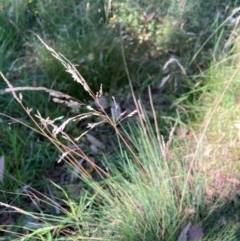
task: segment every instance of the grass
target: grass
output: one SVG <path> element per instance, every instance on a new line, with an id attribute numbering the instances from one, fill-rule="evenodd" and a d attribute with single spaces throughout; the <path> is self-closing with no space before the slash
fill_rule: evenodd
<path id="1" fill-rule="evenodd" d="M 0 231 L 6 240 L 190 240 L 194 231 L 199 240 L 239 240 L 239 198 L 238 131 L 234 123 L 238 121 L 238 39 L 235 34 L 238 30 L 238 25 L 228 23 L 232 12 L 238 1 L 227 6 L 222 1 L 202 2 L 162 2 L 158 4 L 153 0 L 146 6 L 144 1 L 123 1 L 116 3 L 109 1 L 97 1 L 93 4 L 86 1 L 69 1 L 63 5 L 61 1 L 34 1 L 2 1 L 0 17 L 6 23 L 0 28 L 1 64 L 2 77 L 1 88 L 1 154 L 5 159 L 4 177 L 1 187 Z M 118 105 L 127 112 L 123 121 L 112 114 L 117 112 Z M 108 109 L 102 106 L 100 100 L 103 84 L 103 96 L 109 104 Z M 42 37 L 43 41 L 37 39 L 36 34 Z M 179 127 L 184 131 L 180 136 Z M 7 85 L 9 92 L 4 91 Z M 214 13 L 218 8 L 219 14 Z M 110 99 L 114 94 L 115 100 Z"/>

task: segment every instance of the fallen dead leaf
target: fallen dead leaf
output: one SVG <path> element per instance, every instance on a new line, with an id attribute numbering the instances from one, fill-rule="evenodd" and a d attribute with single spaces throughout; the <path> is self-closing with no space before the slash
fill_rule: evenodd
<path id="1" fill-rule="evenodd" d="M 91 143 L 90 148 L 93 152 L 97 154 L 98 153 L 98 149 L 94 144 L 93 146 Z"/>
<path id="2" fill-rule="evenodd" d="M 5 160 L 4 156 L 1 156 L 0 159 L 0 181 L 3 182 L 3 177 L 5 165 Z"/>
<path id="3" fill-rule="evenodd" d="M 191 226 L 191 225 L 190 221 L 184 228 L 181 232 L 178 238 L 178 241 L 187 241 L 188 235 L 189 230 Z"/>
<path id="4" fill-rule="evenodd" d="M 169 74 L 161 80 L 161 84 L 160 84 L 159 88 L 162 88 L 170 78 L 171 74 Z"/>
<path id="5" fill-rule="evenodd" d="M 204 235 L 203 228 L 202 229 L 202 224 L 200 223 L 193 225 L 189 222 L 184 228 L 180 234 L 178 238 L 178 241 L 201 241 Z"/>
<path id="6" fill-rule="evenodd" d="M 111 112 L 114 119 L 118 119 L 121 115 L 122 114 L 120 106 L 118 103 L 114 103 L 116 104 L 111 108 Z"/>
<path id="7" fill-rule="evenodd" d="M 105 95 L 103 95 L 97 100 L 99 101 L 95 102 L 95 104 L 98 108 L 102 107 L 100 108 L 107 109 L 109 106 L 109 104 L 107 99 Z"/>
<path id="8" fill-rule="evenodd" d="M 183 139 L 187 137 L 189 131 L 186 127 L 182 126 L 175 129 L 177 130 L 175 132 L 177 136 L 181 139 Z"/>
<path id="9" fill-rule="evenodd" d="M 146 14 L 144 15 L 146 22 L 148 22 L 152 20 L 156 14 L 155 12 L 150 12 L 152 13 Z"/>
<path id="10" fill-rule="evenodd" d="M 104 149 L 104 144 L 101 142 L 96 138 L 89 134 L 86 134 L 87 140 L 93 145 L 98 148 L 103 149 Z"/>
<path id="11" fill-rule="evenodd" d="M 201 223 L 198 223 L 190 227 L 188 234 L 188 241 L 201 241 L 203 238 L 204 234 L 203 230 L 202 225 Z"/>
<path id="12" fill-rule="evenodd" d="M 88 157 L 88 159 L 87 160 L 81 159 L 78 161 L 79 166 L 75 166 L 71 173 L 70 179 L 70 183 L 73 183 L 78 177 L 81 173 L 82 169 L 80 168 L 83 168 L 87 174 L 88 173 L 90 175 L 94 172 L 95 168 L 95 159 L 92 157 Z"/>

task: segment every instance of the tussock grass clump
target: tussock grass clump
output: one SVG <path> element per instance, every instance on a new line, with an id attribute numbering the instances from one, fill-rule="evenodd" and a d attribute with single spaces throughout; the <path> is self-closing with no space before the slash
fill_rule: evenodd
<path id="1" fill-rule="evenodd" d="M 116 182 L 109 183 L 110 189 L 113 194 L 113 206 L 103 207 L 103 219 L 111 231 L 113 236 L 112 240 L 176 240 L 179 234 L 179 230 L 185 223 L 185 219 L 188 215 L 183 213 L 190 209 L 194 210 L 199 205 L 194 200 L 196 192 L 202 188 L 192 183 L 191 188 L 189 185 L 185 186 L 187 190 L 182 198 L 183 206 L 180 205 L 185 182 L 187 175 L 187 167 L 176 158 L 172 159 L 164 155 L 169 151 L 167 146 L 162 140 L 158 140 L 151 130 L 146 133 L 140 126 L 135 126 L 131 133 L 131 137 L 134 144 L 134 149 L 137 154 L 137 161 L 130 155 L 123 151 L 121 159 L 123 163 L 122 170 L 117 175 L 113 172 L 117 177 Z"/>

